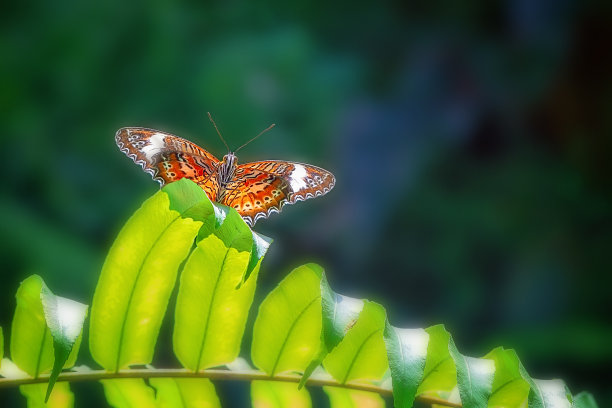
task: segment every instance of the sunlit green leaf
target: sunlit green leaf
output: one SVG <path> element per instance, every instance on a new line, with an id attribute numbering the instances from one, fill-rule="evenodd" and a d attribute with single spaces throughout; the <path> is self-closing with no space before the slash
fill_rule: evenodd
<path id="1" fill-rule="evenodd" d="M 530 388 L 528 383 L 523 378 L 520 373 L 520 362 L 514 350 L 506 350 L 500 347 L 493 350 L 484 357 L 495 361 L 495 375 L 492 387 L 492 391 L 488 403 L 489 407 L 517 408 L 523 406 L 527 400 Z"/>
<path id="2" fill-rule="evenodd" d="M 48 372 L 52 369 L 54 362 L 53 336 L 47 325 L 43 306 L 42 295 L 45 285 L 41 277 L 33 274 L 22 282 L 16 294 L 17 305 L 12 323 L 10 346 L 12 361 L 22 370 L 34 377 L 38 377 L 42 373 Z M 71 336 L 75 343 L 64 362 L 58 367 L 70 367 L 74 365 L 78 351 L 80 341 Z M 57 328 L 57 338 L 61 338 L 61 329 Z M 66 299 L 62 299 L 66 302 L 73 302 Z M 76 338 L 81 339 L 77 333 Z M 64 360 L 65 350 L 62 354 Z"/>
<path id="3" fill-rule="evenodd" d="M 591 394 L 587 392 L 581 392 L 574 397 L 574 407 L 577 408 L 598 408 L 598 406 L 592 394 Z"/>
<path id="4" fill-rule="evenodd" d="M 315 369 L 320 366 L 327 354 L 337 346 L 342 340 L 347 332 L 355 323 L 364 306 L 363 300 L 341 295 L 333 291 L 329 285 L 325 275 L 323 272 L 320 284 L 322 308 L 322 327 L 320 348 L 316 356 L 306 369 L 299 385 L 300 389 L 305 383 Z"/>
<path id="5" fill-rule="evenodd" d="M 71 390 L 68 382 L 60 382 L 55 385 L 53 392 L 45 404 L 45 399 L 47 391 L 47 384 L 39 384 L 23 385 L 19 387 L 22 395 L 27 398 L 27 408 L 70 408 L 74 406 L 74 395 Z"/>
<path id="6" fill-rule="evenodd" d="M 383 338 L 386 317 L 386 313 L 383 307 L 375 302 L 365 301 L 364 306 L 354 326 L 350 328 L 342 340 L 324 359 L 323 366 L 332 376 L 342 384 L 355 380 L 378 380 L 382 378 L 388 367 L 385 345 Z"/>
<path id="7" fill-rule="evenodd" d="M 53 348 L 52 337 L 47 327 L 41 300 L 41 293 L 43 282 L 39 276 L 33 275 L 23 281 L 16 293 L 16 307 L 12 325 L 10 344 L 10 354 L 13 362 L 21 369 L 33 377 L 38 377 L 40 373 L 50 371 L 53 365 Z"/>
<path id="8" fill-rule="evenodd" d="M 429 335 L 424 329 L 402 329 L 391 326 L 387 321 L 385 329 L 384 337 L 392 380 L 393 388 L 394 403 L 395 407 L 409 408 L 412 407 L 416 394 L 418 386 L 423 378 L 427 354 L 427 348 L 429 340 Z"/>
<path id="9" fill-rule="evenodd" d="M 493 361 L 488 359 L 468 357 L 461 354 L 457 349 L 451 337 L 449 345 L 450 353 L 455 363 L 457 374 L 457 385 L 463 406 L 477 408 L 486 408 L 489 397 L 491 395 L 495 369 L 495 365 Z"/>
<path id="10" fill-rule="evenodd" d="M 87 312 L 88 306 L 75 301 L 54 295 L 44 284 L 41 293 L 41 298 L 46 322 L 53 338 L 54 358 L 53 368 L 49 380 L 46 398 L 47 400 L 54 386 L 55 382 L 70 354 L 74 347 L 79 348 L 81 340 L 82 329 Z"/>
<path id="11" fill-rule="evenodd" d="M 148 381 L 156 390 L 156 400 L 158 408 L 220 408 L 221 405 L 214 386 L 211 381 L 207 379 L 191 378 L 180 379 L 170 378 L 153 378 Z"/>
<path id="12" fill-rule="evenodd" d="M 174 332 L 174 351 L 183 366 L 195 371 L 230 362 L 238 356 L 245 325 L 254 294 L 260 261 L 247 281 L 241 285 L 242 280 L 248 269 L 253 249 L 253 233 L 236 211 L 232 211 L 226 218 L 219 230 L 200 241 L 183 268 L 176 306 Z"/>
<path id="13" fill-rule="evenodd" d="M 169 297 L 174 285 L 178 268 L 187 255 L 200 228 L 214 228 L 215 218 L 213 207 L 203 190 L 190 180 L 183 179 L 166 186 L 143 204 L 128 221 L 111 247 L 103 267 L 93 300 L 90 323 L 90 350 L 95 360 L 107 370 L 115 371 L 132 364 L 145 364 L 151 362 L 156 340 Z"/>
<path id="14" fill-rule="evenodd" d="M 104 391 L 108 404 L 115 408 L 157 408 L 157 404 L 155 400 L 154 390 L 145 384 L 144 380 L 139 378 L 126 378 L 128 379 L 105 380 L 100 381 L 104 387 Z"/>
<path id="15" fill-rule="evenodd" d="M 244 242 L 247 241 L 251 242 L 252 248 L 250 248 L 251 255 L 248 266 L 247 266 L 241 283 L 247 280 L 252 272 L 259 266 L 272 241 L 271 239 L 255 232 L 250 229 L 235 210 L 221 204 L 215 203 L 218 221 L 222 219 L 222 223 L 215 233 L 228 247 L 233 246 L 238 246 L 242 248 Z"/>
<path id="16" fill-rule="evenodd" d="M 265 299 L 260 306 L 254 326 L 253 339 L 251 354 L 254 365 L 271 376 L 288 371 L 303 371 L 317 353 L 320 343 L 321 321 L 320 282 L 322 270 L 318 265 L 308 264 L 294 269 Z"/>
<path id="17" fill-rule="evenodd" d="M 323 387 L 330 400 L 330 408 L 385 408 L 385 403 L 382 397 L 375 393 L 363 391 L 347 389 L 336 387 Z"/>
<path id="18" fill-rule="evenodd" d="M 177 300 L 174 339 L 175 352 L 184 365 L 194 371 L 225 364 L 228 379 L 261 378 L 262 372 L 253 372 L 248 362 L 238 357 L 245 324 L 253 296 L 261 262 L 271 241 L 251 231 L 234 209 L 210 203 L 202 189 L 187 179 L 167 186 L 146 202 L 130 219 L 117 238 L 107 258 L 95 296 L 90 346 L 95 359 L 108 370 L 117 370 L 131 364 L 149 363 L 178 269 L 185 262 Z M 427 329 L 399 329 L 388 324 L 383 306 L 373 302 L 345 297 L 332 291 L 320 266 L 309 264 L 295 269 L 268 295 L 259 309 L 254 328 L 251 355 L 253 364 L 270 376 L 264 381 L 253 381 L 251 390 L 254 407 L 311 407 L 310 394 L 293 383 L 279 381 L 278 374 L 304 372 L 300 387 L 314 369 L 318 369 L 314 383 L 336 379 L 340 384 L 372 381 L 385 392 L 393 385 L 395 407 L 411 407 L 416 395 L 434 396 L 462 404 L 466 408 L 525 408 L 529 403 L 529 408 L 597 408 L 592 395 L 584 392 L 574 397 L 561 380 L 534 380 L 528 375 L 514 351 L 497 348 L 481 359 L 461 355 L 444 326 L 434 326 Z M 31 407 L 71 407 L 75 401 L 66 381 L 57 384 L 47 406 L 43 402 L 62 368 L 74 365 L 87 306 L 53 295 L 37 275 L 23 281 L 17 293 L 17 307 L 12 323 L 10 345 L 13 361 L 2 358 L 4 338 L 0 329 L 0 386 L 18 385 L 18 380 L 47 373 L 54 367 L 48 384 L 23 385 L 19 388 Z M 106 396 L 112 407 L 220 407 L 214 385 L 206 378 L 155 378 L 160 372 L 149 366 L 144 378 L 102 380 Z M 383 407 L 385 402 L 378 394 L 337 387 L 324 387 L 332 407 Z M 100 373 L 80 365 L 66 379 L 84 379 Z"/>
<path id="19" fill-rule="evenodd" d="M 299 390 L 296 383 L 291 383 L 267 381 L 253 381 L 251 384 L 251 394 L 252 406 L 255 408 L 311 408 L 311 401 L 309 393 L 304 389 Z"/>
<path id="20" fill-rule="evenodd" d="M 442 325 L 438 325 L 425 329 L 429 336 L 428 352 L 422 381 L 417 390 L 417 394 L 430 395 L 448 399 L 452 390 L 457 386 L 463 406 L 478 407 L 486 407 L 488 399 L 491 393 L 495 370 L 494 362 L 487 359 L 480 359 L 464 356 L 457 349 L 450 335 Z"/>
<path id="21" fill-rule="evenodd" d="M 4 337 L 2 328 L 0 325 L 0 370 L 2 366 L 2 361 L 4 354 Z"/>
<path id="22" fill-rule="evenodd" d="M 446 330 L 443 325 L 437 325 L 425 329 L 429 336 L 426 362 L 424 372 L 423 379 L 417 390 L 417 395 L 421 394 L 438 396 L 443 398 L 447 398 L 449 393 L 457 384 L 457 378 L 455 364 L 450 354 L 449 347 L 450 335 Z"/>

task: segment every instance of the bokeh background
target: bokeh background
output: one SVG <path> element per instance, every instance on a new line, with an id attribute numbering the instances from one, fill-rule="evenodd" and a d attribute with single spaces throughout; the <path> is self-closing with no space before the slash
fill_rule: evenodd
<path id="1" fill-rule="evenodd" d="M 612 362 L 611 274 L 612 132 L 612 16 L 610 2 L 561 0 L 337 2 L 294 1 L 222 2 L 28 0 L 3 2 L 0 9 L 0 133 L 2 153 L 2 192 L 0 198 L 0 324 L 9 332 L 17 286 L 28 274 L 40 273 L 54 292 L 89 304 L 105 254 L 122 224 L 144 199 L 159 189 L 156 183 L 116 149 L 113 135 L 122 126 L 148 126 L 186 137 L 221 157 L 226 151 L 205 115 L 211 111 L 230 146 L 237 147 L 273 122 L 278 126 L 240 152 L 240 160 L 285 159 L 317 164 L 336 173 L 337 186 L 327 197 L 288 207 L 282 214 L 257 223 L 256 230 L 275 239 L 263 267 L 256 303 L 292 268 L 305 261 L 321 262 L 337 292 L 383 302 L 393 324 L 412 328 L 445 323 L 463 352 L 480 357 L 497 345 L 516 349 L 530 373 L 539 378 L 563 377 L 573 392 L 592 390 L 602 406 L 612 406 L 610 366 Z M 101 389 L 96 383 L 75 385 L 78 406 L 104 406 Z M 248 387 L 234 384 L 219 387 L 227 406 L 246 406 Z M 156 364 L 177 365 L 169 350 L 169 324 L 165 324 Z M 0 406 L 22 406 L 18 391 L 0 391 Z M 83 349 L 81 362 L 94 366 Z"/>

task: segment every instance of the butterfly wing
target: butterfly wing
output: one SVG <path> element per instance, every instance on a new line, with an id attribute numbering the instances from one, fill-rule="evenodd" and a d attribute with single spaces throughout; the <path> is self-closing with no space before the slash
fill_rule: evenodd
<path id="1" fill-rule="evenodd" d="M 267 218 L 270 214 L 281 211 L 284 205 L 324 195 L 332 189 L 335 183 L 333 174 L 321 168 L 306 164 L 283 161 L 260 161 L 237 166 L 233 180 L 227 185 L 226 190 L 222 198 L 222 203 L 236 209 L 250 226 L 254 225 L 259 218 Z"/>
<path id="2" fill-rule="evenodd" d="M 216 201 L 218 190 L 218 182 L 215 176 L 216 170 L 219 164 L 219 160 L 205 150 L 193 143 L 179 137 L 153 129 L 139 128 L 120 128 L 115 137 L 118 148 L 162 185 L 184 178 L 191 179 L 203 188 L 211 200 Z"/>

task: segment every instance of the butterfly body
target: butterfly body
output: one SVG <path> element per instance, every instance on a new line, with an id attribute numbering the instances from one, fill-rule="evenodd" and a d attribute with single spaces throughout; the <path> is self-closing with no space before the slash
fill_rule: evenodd
<path id="1" fill-rule="evenodd" d="M 211 154 L 193 143 L 179 137 L 152 129 L 140 128 L 121 128 L 116 135 L 116 142 L 119 148 L 146 172 L 162 185 L 184 178 L 189 178 L 203 189 L 211 200 L 227 205 L 237 210 L 246 222 L 252 226 L 258 219 L 267 218 L 270 214 L 281 211 L 282 206 L 326 194 L 334 187 L 335 179 L 331 173 L 319 167 L 295 162 L 270 160 L 254 162 L 238 165 L 237 157 L 232 151 L 219 160 Z"/>
<path id="2" fill-rule="evenodd" d="M 220 187 L 224 189 L 230 183 L 234 176 L 236 169 L 237 157 L 231 152 L 224 156 L 222 161 L 217 168 L 217 175 Z"/>

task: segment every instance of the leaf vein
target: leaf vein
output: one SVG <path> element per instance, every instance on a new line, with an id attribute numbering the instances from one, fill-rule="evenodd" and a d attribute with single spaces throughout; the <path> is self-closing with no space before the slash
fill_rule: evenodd
<path id="1" fill-rule="evenodd" d="M 355 363 L 365 344 L 377 333 L 383 329 L 377 329 L 368 335 L 360 345 L 351 362 L 348 369 L 342 382 L 342 384 L 345 384 L 348 378 L 349 377 Z"/>
<path id="2" fill-rule="evenodd" d="M 304 314 L 316 300 L 320 299 L 320 296 L 317 296 L 310 301 L 300 312 L 296 318 L 292 323 L 284 339 L 270 374 L 271 377 L 273 377 L 275 373 L 277 367 L 280 361 L 281 357 L 284 352 L 288 340 L 291 336 L 291 334 L 295 327 L 297 323 L 302 317 Z"/>
<path id="3" fill-rule="evenodd" d="M 127 305 L 126 304 L 125 312 L 122 317 L 122 324 L 119 337 L 117 356 L 115 367 L 115 372 L 118 372 L 120 365 L 123 348 L 123 341 L 126 325 L 132 302 L 135 291 L 143 269 L 143 267 L 153 250 L 161 238 L 175 221 L 181 217 L 180 214 L 171 221 L 157 237 L 145 255 L 140 265 L 130 292 Z"/>

